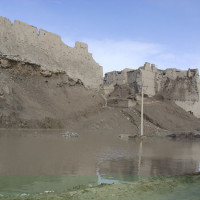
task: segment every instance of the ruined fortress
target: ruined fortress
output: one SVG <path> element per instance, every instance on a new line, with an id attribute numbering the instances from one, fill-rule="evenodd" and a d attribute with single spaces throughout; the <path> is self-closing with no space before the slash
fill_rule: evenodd
<path id="1" fill-rule="evenodd" d="M 59 72 L 63 71 L 67 73 L 67 75 L 76 80 L 80 79 L 86 87 L 91 88 L 98 89 L 102 82 L 103 72 L 102 67 L 97 64 L 92 57 L 92 54 L 88 53 L 88 47 L 86 43 L 76 42 L 75 46 L 76 47 L 72 48 L 63 43 L 60 36 L 46 31 L 41 29 L 38 32 L 38 29 L 23 22 L 17 20 L 12 24 L 9 19 L 0 16 L 0 55 L 4 55 L 5 58 L 13 59 L 36 64 L 41 66 L 42 70 L 48 72 Z"/>
<path id="2" fill-rule="evenodd" d="M 190 69 L 187 71 L 183 71 L 171 68 L 165 70 L 161 70 L 157 69 L 155 65 L 146 62 L 143 66 L 136 70 L 129 69 L 125 69 L 119 72 L 115 71 L 105 74 L 104 82 L 104 86 L 106 94 L 109 100 L 113 100 L 113 98 L 130 99 L 137 100 L 141 95 L 141 90 L 143 85 L 144 96 L 148 97 L 152 97 L 156 96 L 170 101 L 174 101 L 177 105 L 181 107 L 187 111 L 194 114 L 195 116 L 200 118 L 200 85 L 199 74 L 198 69 Z"/>
<path id="3" fill-rule="evenodd" d="M 102 84 L 103 85 L 105 94 L 109 102 L 119 103 L 121 101 L 123 104 L 128 102 L 128 106 L 133 106 L 141 97 L 141 88 L 144 88 L 145 97 L 158 97 L 169 101 L 173 101 L 182 108 L 200 118 L 200 82 L 198 69 L 190 69 L 187 71 L 183 71 L 172 68 L 164 70 L 160 70 L 153 64 L 148 63 L 136 70 L 126 69 L 120 72 L 116 71 L 106 73 L 103 82 L 103 72 L 102 67 L 97 64 L 90 53 L 88 53 L 88 45 L 77 41 L 74 48 L 70 47 L 63 43 L 60 36 L 41 29 L 38 32 L 37 28 L 16 20 L 12 24 L 8 18 L 0 17 L 0 66 L 5 68 L 9 64 L 7 60 L 12 60 L 39 65 L 41 69 L 41 73 L 48 77 L 53 73 L 66 73 L 71 78 L 76 81 L 80 81 L 87 88 L 98 90 Z"/>

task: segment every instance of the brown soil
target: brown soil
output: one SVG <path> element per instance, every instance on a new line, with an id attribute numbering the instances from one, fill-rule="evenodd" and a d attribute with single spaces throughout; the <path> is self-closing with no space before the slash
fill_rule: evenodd
<path id="1" fill-rule="evenodd" d="M 28 63 L 24 63 L 17 61 L 10 61 L 11 65 L 6 68 L 0 68 L 0 128 L 63 128 L 69 130 L 78 132 L 83 134 L 87 132 L 114 134 L 123 134 L 134 135 L 139 133 L 140 127 L 140 105 L 130 108 L 114 108 L 104 107 L 105 103 L 102 93 L 85 88 L 80 80 L 73 80 L 65 74 L 61 73 L 52 74 L 46 73 L 41 73 L 40 66 Z M 171 102 L 164 101 L 153 100 L 144 106 L 144 114 L 145 118 L 144 125 L 144 131 L 146 135 L 168 134 L 169 132 L 180 131 L 188 131 L 200 129 L 200 120 L 191 115 Z"/>
<path id="2" fill-rule="evenodd" d="M 199 129 L 200 125 L 200 120 L 187 112 L 178 106 L 174 103 L 169 101 L 165 101 L 155 102 L 153 101 L 144 105 L 144 115 L 146 119 L 150 121 L 154 124 L 163 129 L 173 131 L 187 131 L 197 129 Z M 136 105 L 136 110 L 140 110 L 140 106 Z"/>
<path id="3" fill-rule="evenodd" d="M 65 128 L 70 121 L 75 121 L 84 116 L 91 113 L 96 112 L 103 106 L 104 102 L 103 98 L 96 92 L 86 89 L 82 84 L 80 80 L 75 81 L 71 79 L 65 74 L 60 73 L 51 75 L 50 77 L 44 77 L 41 73 L 40 66 L 29 64 L 23 64 L 20 62 L 13 62 L 11 68 L 4 69 L 0 67 L 0 88 L 1 92 L 0 101 L 0 127 L 3 128 Z"/>

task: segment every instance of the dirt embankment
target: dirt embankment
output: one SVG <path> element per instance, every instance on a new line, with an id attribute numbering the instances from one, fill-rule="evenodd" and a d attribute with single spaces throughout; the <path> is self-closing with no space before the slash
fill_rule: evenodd
<path id="1" fill-rule="evenodd" d="M 195 130 L 200 128 L 200 120 L 191 114 L 187 112 L 178 106 L 174 103 L 169 101 L 163 101 L 157 102 L 152 101 L 151 103 L 148 103 L 144 105 L 144 115 L 145 119 L 151 122 L 157 126 L 163 129 L 171 131 L 190 131 L 195 129 Z M 137 105 L 136 110 L 140 111 L 140 107 L 141 106 Z"/>
<path id="2" fill-rule="evenodd" d="M 102 92 L 86 89 L 80 80 L 73 80 L 66 74 L 62 72 L 54 73 L 47 71 L 42 71 L 40 66 L 29 63 L 11 60 L 6 60 L 8 61 L 0 64 L 0 128 L 62 128 L 82 134 L 87 132 L 113 134 L 117 136 L 121 134 L 134 135 L 139 134 L 140 130 L 140 106 L 139 104 L 132 108 L 115 108 L 105 107 L 105 100 L 102 96 Z M 175 132 L 191 131 L 200 129 L 200 120 L 196 118 L 171 102 L 154 100 L 144 105 L 144 133 L 147 135 L 163 135 Z"/>
<path id="3" fill-rule="evenodd" d="M 28 63 L 24 63 L 17 61 L 10 60 L 2 67 L 0 67 L 0 128 L 66 128 L 68 123 L 71 121 L 75 121 L 84 116 L 97 111 L 104 105 L 104 101 L 100 94 L 94 91 L 86 89 L 80 80 L 73 80 L 64 73 L 61 72 L 55 73 L 41 71 L 40 66 Z"/>

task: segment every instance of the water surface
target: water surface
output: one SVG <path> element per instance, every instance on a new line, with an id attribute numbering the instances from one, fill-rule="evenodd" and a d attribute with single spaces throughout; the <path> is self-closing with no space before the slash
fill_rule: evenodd
<path id="1" fill-rule="evenodd" d="M 0 194 L 19 194 L 24 193 L 35 194 L 50 191 L 61 193 L 69 190 L 73 190 L 103 183 L 124 182 L 134 182 L 144 177 L 167 175 L 177 175 L 188 174 L 200 171 L 200 146 L 198 141 L 178 141 L 165 138 L 150 138 L 143 140 L 122 140 L 116 135 L 95 134 L 81 135 L 79 137 L 71 138 L 63 137 L 64 130 L 0 130 Z"/>

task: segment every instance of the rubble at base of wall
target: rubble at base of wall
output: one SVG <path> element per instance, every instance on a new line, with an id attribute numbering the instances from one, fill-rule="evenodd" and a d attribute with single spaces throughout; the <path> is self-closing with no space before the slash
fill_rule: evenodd
<path id="1" fill-rule="evenodd" d="M 111 107 L 126 108 L 134 107 L 135 106 L 137 102 L 133 100 L 127 99 L 111 99 L 107 100 L 107 106 Z"/>

